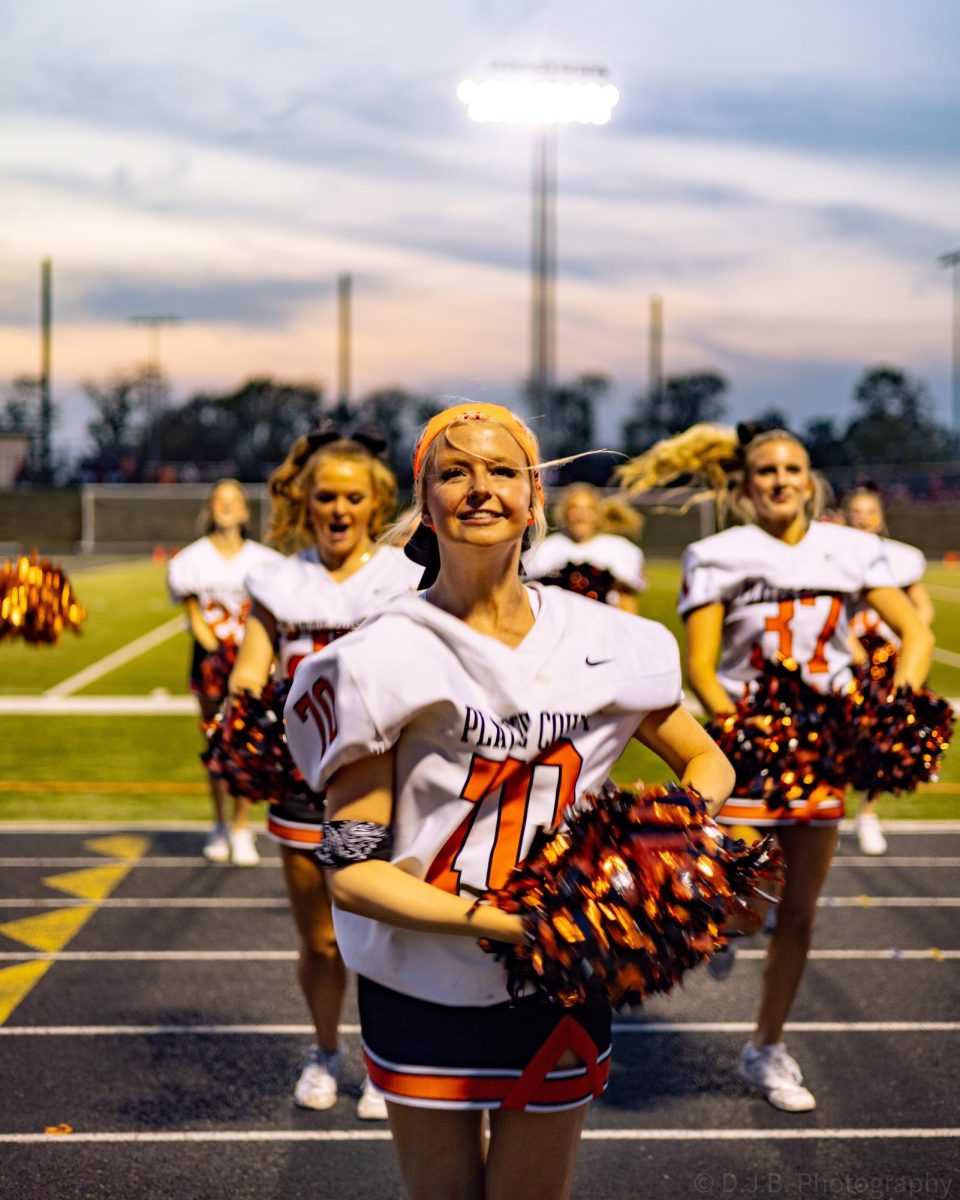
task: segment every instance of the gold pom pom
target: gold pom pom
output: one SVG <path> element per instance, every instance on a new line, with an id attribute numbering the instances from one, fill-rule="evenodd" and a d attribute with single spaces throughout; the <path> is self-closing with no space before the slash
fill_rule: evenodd
<path id="1" fill-rule="evenodd" d="M 15 562 L 5 561 L 0 572 L 0 639 L 20 637 L 29 644 L 59 644 L 64 629 L 68 628 L 78 633 L 87 613 L 77 599 L 66 575 L 59 567 L 45 560 L 39 562 L 35 554 L 19 557 Z"/>

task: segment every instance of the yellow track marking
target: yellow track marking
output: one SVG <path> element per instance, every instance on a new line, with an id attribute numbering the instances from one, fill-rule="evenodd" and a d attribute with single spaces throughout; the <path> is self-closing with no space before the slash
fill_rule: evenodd
<path id="1" fill-rule="evenodd" d="M 52 965 L 52 960 L 25 963 L 0 969 L 0 1026 L 4 1023 L 12 1012 Z"/>
<path id="2" fill-rule="evenodd" d="M 82 869 L 63 874 L 44 877 L 42 881 L 45 885 L 84 899 L 99 900 L 108 896 L 131 870 L 132 864 L 123 864 Z"/>
<path id="3" fill-rule="evenodd" d="M 86 848 L 109 857 L 113 857 L 131 860 L 137 860 L 144 856 L 150 844 L 149 839 L 141 836 L 131 836 L 118 835 L 90 840 L 84 843 Z"/>
<path id="4" fill-rule="evenodd" d="M 51 952 L 60 951 L 76 934 L 97 909 L 94 905 L 60 909 L 38 915 L 0 924 L 0 933 L 13 940 L 21 942 L 36 950 Z"/>

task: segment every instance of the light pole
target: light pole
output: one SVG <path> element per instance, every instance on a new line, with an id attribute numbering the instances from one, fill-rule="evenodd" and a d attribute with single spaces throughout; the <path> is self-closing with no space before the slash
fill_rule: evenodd
<path id="1" fill-rule="evenodd" d="M 543 417 L 544 450 L 549 458 L 556 433 L 552 419 L 552 393 L 555 375 L 557 126 L 563 124 L 606 124 L 620 96 L 616 88 L 606 80 L 607 71 L 605 67 L 546 62 L 493 64 L 491 78 L 461 82 L 457 97 L 466 105 L 469 118 L 479 123 L 498 122 L 529 125 L 534 129 L 533 146 L 531 268 L 531 348 L 530 386 L 531 398 Z"/>
<path id="2" fill-rule="evenodd" d="M 955 431 L 960 431 L 960 270 L 960 250 L 955 250 L 939 257 L 938 261 L 941 266 L 953 269 L 952 335 L 952 423 Z"/>
<path id="3" fill-rule="evenodd" d="M 148 331 L 148 406 L 150 423 L 148 453 L 149 459 L 159 465 L 162 453 L 159 404 L 160 396 L 160 329 L 165 325 L 170 326 L 179 324 L 183 318 L 175 315 L 150 314 L 130 316 L 130 322 L 137 325 L 146 326 Z"/>

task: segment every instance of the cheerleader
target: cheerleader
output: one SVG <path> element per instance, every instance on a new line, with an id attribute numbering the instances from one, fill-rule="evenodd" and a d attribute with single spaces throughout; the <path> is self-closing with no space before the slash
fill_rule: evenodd
<path id="1" fill-rule="evenodd" d="M 847 605 L 862 598 L 903 638 L 895 683 L 921 687 L 929 666 L 933 638 L 894 581 L 878 536 L 815 520 L 820 499 L 805 446 L 785 430 L 768 430 L 751 437 L 749 430 L 699 425 L 665 441 L 621 470 L 628 489 L 638 493 L 684 474 L 702 478 L 714 487 L 721 513 L 729 502 L 747 522 L 690 545 L 685 552 L 679 608 L 687 629 L 687 680 L 710 716 L 729 713 L 766 662 L 788 657 L 798 663 L 805 681 L 820 692 L 838 689 L 851 679 L 851 652 L 847 634 Z M 780 1110 L 796 1112 L 814 1109 L 815 1097 L 803 1084 L 801 1070 L 780 1039 L 803 973 L 811 941 L 818 898 L 834 852 L 843 806 L 843 791 L 819 783 L 781 809 L 753 796 L 736 795 L 721 810 L 720 822 L 774 829 L 785 858 L 786 878 L 768 950 L 756 1031 L 741 1053 L 740 1074 Z"/>
<path id="2" fill-rule="evenodd" d="M 877 490 L 869 485 L 854 488 L 844 499 L 843 514 L 850 527 L 879 535 L 896 584 L 903 590 L 925 625 L 932 626 L 934 611 L 928 591 L 922 581 L 926 568 L 926 560 L 920 549 L 889 538 L 881 499 Z M 897 644 L 896 636 L 869 606 L 861 602 L 852 613 L 850 626 L 855 658 L 865 653 L 864 645 L 879 642 Z M 876 800 L 863 796 L 854 823 L 861 853 L 878 857 L 886 853 L 887 845 L 876 811 Z"/>
<path id="3" fill-rule="evenodd" d="M 352 440 L 324 431 L 299 439 L 269 481 L 272 506 L 269 540 L 292 556 L 250 574 L 245 582 L 252 601 L 246 636 L 230 680 L 231 694 L 246 690 L 258 696 L 273 671 L 281 679 L 291 679 L 302 659 L 336 640 L 391 597 L 417 586 L 419 571 L 397 548 L 378 548 L 374 541 L 395 509 L 396 481 L 388 466 L 376 456 L 383 443 L 358 435 Z M 335 1105 L 341 1061 L 337 1032 L 347 976 L 335 939 L 325 878 L 312 853 L 321 840 L 322 803 L 286 801 L 269 805 L 268 832 L 279 845 L 285 880 L 300 941 L 297 976 L 315 1024 L 317 1042 L 305 1063 L 293 1094 L 300 1107 L 326 1109 Z M 370 1120 L 385 1117 L 382 1099 L 365 1082 L 357 1114 Z"/>
<path id="4" fill-rule="evenodd" d="M 630 538 L 638 536 L 642 528 L 642 519 L 636 511 L 617 497 L 603 498 L 596 488 L 586 483 L 575 483 L 564 490 L 554 510 L 554 520 L 562 530 L 548 536 L 523 558 L 524 570 L 530 579 L 544 579 L 571 566 L 584 564 L 610 573 L 614 580 L 614 591 L 620 608 L 636 613 L 638 597 L 647 587 L 643 552 Z"/>
<path id="5" fill-rule="evenodd" d="M 631 735 L 653 748 L 685 782 L 719 803 L 729 793 L 733 772 L 712 741 L 681 706 L 678 646 L 663 627 L 555 588 L 525 585 L 518 571 L 522 547 L 545 525 L 536 439 L 514 414 L 498 405 L 462 404 L 438 414 L 427 424 L 414 456 L 416 533 L 409 547 L 427 566 L 424 593 L 401 597 L 355 632 L 303 663 L 286 704 L 286 723 L 292 754 L 312 787 L 327 790 L 327 822 L 319 856 L 329 867 L 337 934 L 347 964 L 357 971 L 363 1048 L 369 1074 L 385 1095 L 401 1172 L 412 1197 L 568 1195 L 585 1104 L 603 1090 L 610 1063 L 610 1009 L 604 997 L 570 1008 L 528 997 L 509 1003 L 503 966 L 477 946 L 477 938 L 522 942 L 522 920 L 474 899 L 488 887 L 500 885 L 526 854 L 537 826 L 552 826 L 582 794 L 599 789 Z M 489 1110 L 489 1146 L 484 1145 L 483 1110 Z"/>
<path id="6" fill-rule="evenodd" d="M 258 567 L 281 561 L 278 553 L 246 537 L 249 507 L 244 489 L 236 480 L 224 479 L 215 484 L 200 515 L 205 535 L 182 549 L 168 564 L 168 586 L 173 601 L 184 605 L 193 642 L 190 687 L 198 699 L 202 723 L 210 722 L 225 698 L 229 668 L 243 637 L 248 602 L 243 583 L 247 574 Z M 229 796 L 224 781 L 208 774 L 215 821 L 202 849 L 205 859 L 216 864 L 232 860 L 235 865 L 253 865 L 259 860 L 248 824 L 250 799 L 234 797 L 232 829 L 227 823 L 226 815 Z"/>

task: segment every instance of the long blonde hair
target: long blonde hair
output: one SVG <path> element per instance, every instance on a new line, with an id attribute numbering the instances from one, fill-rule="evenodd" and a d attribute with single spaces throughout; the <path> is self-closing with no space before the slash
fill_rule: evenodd
<path id="1" fill-rule="evenodd" d="M 198 533 L 206 535 L 213 533 L 216 529 L 212 514 L 212 505 L 215 494 L 221 487 L 232 486 L 239 492 L 247 509 L 248 519 L 250 511 L 249 498 L 245 488 L 240 481 L 231 477 L 224 477 L 217 480 L 210 489 L 198 516 L 195 525 Z M 247 538 L 248 534 L 247 523 L 240 526 L 241 537 Z"/>
<path id="2" fill-rule="evenodd" d="M 317 469 L 323 461 L 332 460 L 358 463 L 369 470 L 375 505 L 370 524 L 370 537 L 378 537 L 395 510 L 397 489 L 396 478 L 388 465 L 373 455 L 365 446 L 347 437 L 325 442 L 317 447 L 309 434 L 296 441 L 284 461 L 271 475 L 267 485 L 271 500 L 270 522 L 267 541 L 284 553 L 291 553 L 314 545 L 315 539 L 308 520 L 310 490 Z"/>
<path id="3" fill-rule="evenodd" d="M 796 435 L 785 429 L 767 429 L 743 440 L 737 429 L 710 423 L 699 423 L 672 437 L 660 441 L 643 454 L 617 469 L 617 478 L 628 496 L 638 496 L 656 488 L 664 487 L 682 477 L 689 477 L 704 490 L 693 499 L 716 499 L 718 525 L 722 527 L 731 513 L 747 522 L 755 521 L 755 511 L 744 491 L 750 452 L 769 442 L 788 441 L 800 447 L 809 458 L 806 447 Z M 811 469 L 812 494 L 805 507 L 809 520 L 816 520 L 826 507 L 826 483 L 822 476 Z"/>
<path id="4" fill-rule="evenodd" d="M 570 505 L 579 497 L 585 497 L 596 510 L 599 518 L 598 532 L 638 538 L 643 529 L 644 519 L 633 506 L 627 503 L 618 495 L 604 496 L 594 485 L 584 482 L 576 482 L 567 486 L 557 497 L 551 508 L 553 524 L 559 527 L 565 526 L 566 512 Z"/>
<path id="5" fill-rule="evenodd" d="M 435 438 L 424 454 L 420 471 L 414 485 L 412 506 L 381 536 L 381 541 L 394 545 L 404 545 L 420 526 L 424 509 L 427 480 L 433 474 L 438 453 L 445 446 L 458 447 L 450 435 L 455 429 L 476 425 L 475 421 L 462 419 L 454 421 Z M 536 452 L 536 459 L 531 462 L 528 450 L 521 446 L 531 472 L 531 504 L 534 520 L 524 537 L 524 550 L 537 543 L 547 532 L 547 520 L 544 506 L 532 481 L 532 472 L 539 468 L 539 446 L 534 434 L 525 426 L 532 450 Z"/>

